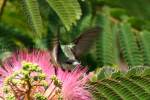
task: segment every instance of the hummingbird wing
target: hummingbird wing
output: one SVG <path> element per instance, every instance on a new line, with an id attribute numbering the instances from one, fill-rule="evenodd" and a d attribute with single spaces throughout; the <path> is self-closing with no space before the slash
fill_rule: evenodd
<path id="1" fill-rule="evenodd" d="M 54 45 L 51 53 L 52 60 L 51 58 L 53 64 L 57 66 L 60 66 L 60 61 L 61 63 L 60 59 L 61 49 L 59 41 L 55 40 L 57 41 L 54 41 Z"/>
<path id="2" fill-rule="evenodd" d="M 82 54 L 90 49 L 95 40 L 97 40 L 99 36 L 99 34 L 101 30 L 101 28 L 99 27 L 95 27 L 90 29 L 89 29 L 82 33 L 78 38 L 73 41 L 73 43 L 76 45 L 72 48 L 72 52 L 76 55 L 74 56 L 77 57 L 77 58 L 81 56 Z"/>
<path id="3" fill-rule="evenodd" d="M 52 63 L 56 66 L 54 67 L 60 67 L 64 69 L 63 63 L 64 65 L 64 63 L 67 59 L 66 55 L 65 55 L 60 43 L 61 42 L 57 39 L 58 40 L 54 40 L 53 45 L 54 43 L 53 48 L 51 54 L 51 59 Z"/>

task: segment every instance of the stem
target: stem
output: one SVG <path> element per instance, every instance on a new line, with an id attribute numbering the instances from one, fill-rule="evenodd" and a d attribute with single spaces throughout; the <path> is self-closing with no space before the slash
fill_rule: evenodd
<path id="1" fill-rule="evenodd" d="M 0 18 L 2 15 L 3 11 L 6 4 L 6 0 L 2 0 L 2 7 L 0 9 Z"/>
<path id="2" fill-rule="evenodd" d="M 13 87 L 12 82 L 10 82 L 7 84 L 11 86 L 10 87 L 12 90 L 13 94 L 17 97 L 17 95 L 15 93 L 15 89 Z"/>
<path id="3" fill-rule="evenodd" d="M 0 96 L 0 100 L 3 99 L 1 100 L 5 100 L 4 97 Z"/>
<path id="4" fill-rule="evenodd" d="M 29 78 L 27 81 L 28 91 L 27 91 L 25 96 L 25 100 L 31 100 L 30 95 L 32 86 L 31 85 L 29 81 Z"/>
<path id="5" fill-rule="evenodd" d="M 55 91 L 56 87 L 55 86 L 49 95 L 48 98 L 51 97 L 51 94 L 53 98 L 53 95 L 52 95 Z"/>

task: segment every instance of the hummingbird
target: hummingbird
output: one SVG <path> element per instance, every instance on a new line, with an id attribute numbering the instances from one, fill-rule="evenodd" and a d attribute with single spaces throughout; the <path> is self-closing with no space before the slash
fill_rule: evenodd
<path id="1" fill-rule="evenodd" d="M 75 66 L 80 65 L 81 65 L 81 62 L 79 60 L 80 57 L 91 48 L 93 43 L 94 43 L 94 41 L 98 39 L 100 31 L 101 31 L 101 28 L 99 27 L 94 27 L 92 28 L 91 28 L 81 33 L 81 35 L 74 40 L 70 43 L 69 43 L 66 45 L 61 44 L 61 41 L 59 39 L 59 34 L 57 37 L 55 41 L 54 40 L 54 45 L 51 53 L 52 59 L 52 63 L 53 61 L 54 65 L 59 66 L 64 70 L 72 70 Z"/>

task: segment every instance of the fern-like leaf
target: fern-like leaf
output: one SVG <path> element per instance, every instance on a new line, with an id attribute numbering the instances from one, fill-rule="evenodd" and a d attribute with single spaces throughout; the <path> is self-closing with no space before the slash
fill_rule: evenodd
<path id="1" fill-rule="evenodd" d="M 91 89 L 94 96 L 96 100 L 101 100 L 99 99 L 106 100 L 149 100 L 150 98 L 150 68 L 148 67 L 137 67 L 139 68 L 135 68 L 124 74 L 125 73 L 120 72 L 110 73 L 112 76 L 112 77 L 108 77 L 101 79 L 100 78 L 95 82 L 91 82 L 92 89 L 91 87 Z M 134 74 L 135 73 L 135 70 L 141 70 L 137 72 L 139 72 L 139 76 L 138 74 Z M 113 78 L 114 75 L 112 74 L 118 74 L 118 76 L 114 77 Z M 119 75 L 118 73 L 122 73 L 122 74 Z M 132 74 L 130 73 L 134 73 Z"/>
<path id="2" fill-rule="evenodd" d="M 113 25 L 112 27 L 112 23 L 113 24 L 110 19 L 110 14 L 109 9 L 106 8 L 105 10 L 104 8 L 105 12 L 102 16 L 103 26 L 103 34 L 102 32 L 101 36 L 97 42 L 96 46 L 97 58 L 98 63 L 101 63 L 103 67 L 104 66 L 116 66 L 117 64 L 117 54 L 116 50 L 117 52 L 116 41 L 116 34 L 118 29 L 117 25 Z"/>
<path id="3" fill-rule="evenodd" d="M 145 30 L 146 31 L 141 32 L 140 35 L 140 46 L 143 54 L 144 62 L 145 65 L 150 65 L 150 32 Z"/>
<path id="4" fill-rule="evenodd" d="M 129 67 L 140 66 L 138 65 L 143 65 L 143 60 L 142 55 L 139 48 L 137 44 L 137 41 L 135 35 L 131 30 L 131 25 L 126 21 L 125 21 L 121 23 L 121 25 L 120 32 L 121 30 L 119 37 L 120 35 L 120 45 L 123 55 L 124 58 L 129 66 Z"/>
<path id="5" fill-rule="evenodd" d="M 39 9 L 38 1 L 36 0 L 21 0 L 21 1 L 23 8 L 24 11 L 26 16 L 27 16 L 29 20 L 29 24 L 31 25 L 33 30 L 35 30 L 33 31 L 38 34 L 35 35 L 39 36 L 43 35 L 44 32 L 43 25 Z"/>
<path id="6" fill-rule="evenodd" d="M 77 0 L 47 0 L 48 4 L 50 5 L 60 18 L 63 23 L 68 31 L 70 28 L 70 26 L 73 26 L 71 25 L 76 23 L 76 19 L 77 21 L 80 17 L 82 13 L 81 14 L 81 9 L 79 4 Z"/>

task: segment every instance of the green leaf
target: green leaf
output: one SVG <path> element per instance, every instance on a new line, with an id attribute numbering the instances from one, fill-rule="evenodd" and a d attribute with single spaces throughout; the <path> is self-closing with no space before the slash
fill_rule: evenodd
<path id="1" fill-rule="evenodd" d="M 100 37 L 96 44 L 96 50 L 97 56 L 97 60 L 100 66 L 111 66 L 116 67 L 118 62 L 118 53 L 117 55 L 118 51 L 117 53 L 118 49 L 117 51 L 116 38 L 118 29 L 118 25 L 117 24 L 113 25 L 114 23 L 113 24 L 111 20 L 110 19 L 110 13 L 108 8 L 105 8 L 104 10 L 104 14 L 102 16 L 103 28 L 103 32 L 102 32 Z"/>
<path id="2" fill-rule="evenodd" d="M 146 31 L 141 32 L 140 35 L 140 45 L 144 58 L 143 56 L 144 60 L 144 64 L 146 65 L 150 65 L 150 32 L 145 30 Z"/>
<path id="3" fill-rule="evenodd" d="M 32 28 L 36 34 L 37 37 L 41 37 L 42 34 L 43 36 L 44 31 L 43 24 L 39 9 L 38 1 L 36 0 L 21 0 L 21 4 L 22 3 L 25 14 L 28 18 L 29 19 L 29 23 L 32 27 Z"/>
<path id="4" fill-rule="evenodd" d="M 76 20 L 80 19 L 80 17 L 82 13 L 81 14 L 81 9 L 79 4 L 77 0 L 47 0 L 48 3 L 53 9 L 57 14 L 58 15 L 68 31 L 72 25 L 73 24 L 77 23 L 76 22 Z"/>
<path id="5" fill-rule="evenodd" d="M 102 79 L 98 78 L 97 79 L 99 80 L 92 82 L 91 83 L 91 91 L 93 94 L 95 99 L 98 100 L 102 99 L 107 100 L 149 100 L 150 98 L 150 68 L 148 67 L 135 67 L 133 71 L 133 69 L 126 73 L 123 73 L 119 72 L 121 74 L 118 74 L 118 72 L 113 73 L 113 74 L 110 73 L 110 75 L 112 75 L 116 73 L 118 75 L 114 77 L 106 77 Z M 135 72 L 136 70 L 138 74 L 134 74 Z"/>
<path id="6" fill-rule="evenodd" d="M 120 40 L 120 44 L 121 50 L 123 54 L 123 56 L 125 60 L 129 66 L 129 67 L 140 66 L 138 65 L 143 65 L 143 60 L 141 52 L 138 46 L 136 38 L 135 33 L 134 33 L 130 30 L 132 29 L 130 23 L 127 22 L 125 18 L 124 22 L 121 23 L 120 30 L 121 31 L 119 36 Z"/>

